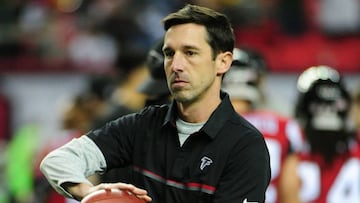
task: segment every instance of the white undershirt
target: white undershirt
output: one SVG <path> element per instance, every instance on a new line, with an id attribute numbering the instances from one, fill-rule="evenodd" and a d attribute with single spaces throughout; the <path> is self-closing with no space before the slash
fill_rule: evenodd
<path id="1" fill-rule="evenodd" d="M 176 121 L 176 125 L 178 133 L 180 145 L 181 147 L 186 140 L 191 134 L 196 132 L 200 130 L 203 126 L 205 123 L 206 122 L 198 123 L 192 123 L 186 122 L 178 118 Z"/>

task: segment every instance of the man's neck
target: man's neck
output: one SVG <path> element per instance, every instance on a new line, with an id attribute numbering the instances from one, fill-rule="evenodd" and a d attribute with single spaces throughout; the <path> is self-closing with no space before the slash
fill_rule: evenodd
<path id="1" fill-rule="evenodd" d="M 201 98 L 197 101 L 196 101 L 189 103 L 182 103 L 178 102 L 177 104 L 180 118 L 185 121 L 191 123 L 195 123 L 206 122 L 215 109 L 216 109 L 221 102 L 220 96 L 219 93 L 217 94 L 209 94 L 208 96 Z"/>

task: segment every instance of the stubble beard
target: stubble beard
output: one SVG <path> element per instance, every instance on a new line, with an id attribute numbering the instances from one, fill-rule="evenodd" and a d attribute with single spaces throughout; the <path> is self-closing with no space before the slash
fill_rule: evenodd
<path id="1" fill-rule="evenodd" d="M 176 89 L 175 90 L 171 90 L 171 92 L 174 98 L 177 102 L 184 103 L 188 103 L 192 102 L 194 98 L 193 97 L 189 91 L 190 90 Z"/>
<path id="2" fill-rule="evenodd" d="M 205 86 L 201 88 L 187 87 L 189 88 L 180 88 L 172 89 L 170 90 L 172 94 L 176 101 L 185 104 L 190 104 L 195 102 L 201 98 L 203 93 L 206 92 L 209 87 L 210 86 Z"/>

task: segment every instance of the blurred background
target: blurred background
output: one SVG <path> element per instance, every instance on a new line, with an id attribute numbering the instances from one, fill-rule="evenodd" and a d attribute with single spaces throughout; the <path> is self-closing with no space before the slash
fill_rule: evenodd
<path id="1" fill-rule="evenodd" d="M 146 95 L 139 93 L 137 87 L 149 73 L 144 65 L 147 53 L 156 40 L 160 38 L 164 32 L 160 21 L 164 16 L 188 3 L 207 6 L 227 14 L 233 24 L 237 46 L 255 49 L 263 55 L 268 65 L 267 77 L 265 83 L 265 93 L 273 109 L 287 115 L 293 114 L 296 90 L 296 80 L 299 73 L 310 66 L 319 65 L 329 65 L 343 74 L 348 88 L 353 92 L 360 84 L 360 2 L 356 0 L 339 1 L 331 0 L 179 0 L 0 0 L 0 203 L 17 202 L 34 202 L 33 193 L 34 177 L 39 173 L 35 167 L 43 148 L 48 146 L 49 141 L 70 131 L 85 132 L 95 126 L 101 116 L 112 111 L 114 106 L 121 105 L 128 107 L 129 112 L 138 110 L 145 105 Z M 16 162 L 15 159 L 20 159 L 22 171 L 8 170 L 9 162 Z M 23 174 L 23 178 L 15 174 Z"/>

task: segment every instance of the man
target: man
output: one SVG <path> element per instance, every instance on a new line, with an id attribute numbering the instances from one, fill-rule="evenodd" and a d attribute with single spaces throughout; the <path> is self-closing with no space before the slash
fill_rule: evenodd
<path id="1" fill-rule="evenodd" d="M 359 143 L 355 141 L 355 133 L 350 130 L 348 126 L 348 115 L 351 105 L 351 99 L 347 89 L 343 83 L 341 75 L 333 68 L 326 66 L 315 66 L 307 69 L 300 75 L 297 82 L 297 86 L 299 94 L 295 110 L 295 115 L 303 129 L 305 135 L 307 146 L 299 155 L 299 162 L 291 173 L 296 174 L 288 183 L 288 186 L 293 189 L 299 187 L 298 191 L 285 190 L 294 196 L 295 193 L 298 200 L 293 202 L 320 203 L 330 203 L 347 202 L 351 203 L 360 202 L 360 147 Z"/>
<path id="2" fill-rule="evenodd" d="M 170 105 L 150 106 L 137 113 L 121 117 L 101 128 L 90 132 L 48 155 L 43 161 L 41 167 L 51 184 L 62 194 L 79 199 L 92 192 L 101 189 L 117 188 L 130 191 L 143 200 L 157 202 L 217 202 L 264 202 L 265 194 L 270 178 L 269 154 L 264 140 L 260 132 L 235 112 L 226 93 L 220 91 L 222 78 L 231 66 L 234 37 L 228 18 L 224 15 L 206 8 L 192 5 L 187 5 L 182 9 L 165 17 L 163 21 L 165 32 L 163 51 L 165 59 L 164 64 L 168 87 L 174 99 Z M 85 177 L 96 172 L 101 172 L 117 167 L 129 166 L 132 168 L 132 185 L 121 183 L 91 185 Z"/>
<path id="3" fill-rule="evenodd" d="M 263 93 L 262 88 L 263 83 L 267 69 L 265 59 L 255 50 L 235 48 L 233 52 L 233 62 L 231 68 L 224 77 L 222 86 L 223 90 L 229 93 L 231 101 L 236 111 L 261 131 L 264 137 L 270 154 L 271 177 L 271 181 L 266 193 L 266 202 L 269 203 L 281 202 L 281 193 L 282 189 L 288 189 L 286 182 L 289 178 L 281 171 L 291 163 L 298 159 L 293 153 L 301 150 L 303 140 L 301 131 L 296 121 L 292 118 L 280 114 L 272 110 L 266 109 L 266 99 Z"/>

